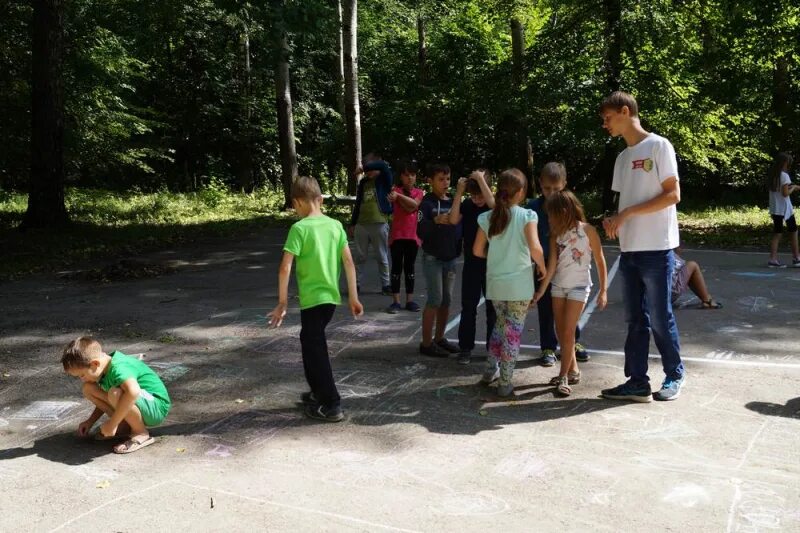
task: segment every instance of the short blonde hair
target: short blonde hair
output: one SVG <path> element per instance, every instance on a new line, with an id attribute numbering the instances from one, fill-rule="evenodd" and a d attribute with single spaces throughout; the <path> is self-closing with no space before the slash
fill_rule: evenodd
<path id="1" fill-rule="evenodd" d="M 90 336 L 82 336 L 70 342 L 64 350 L 62 356 L 61 360 L 64 370 L 68 370 L 72 368 L 88 368 L 93 360 L 98 359 L 103 352 L 101 344 L 97 340 Z"/>
<path id="2" fill-rule="evenodd" d="M 320 199 L 322 195 L 320 187 L 316 179 L 312 177 L 304 176 L 298 176 L 292 184 L 290 196 L 292 200 L 304 200 L 310 202 Z"/>

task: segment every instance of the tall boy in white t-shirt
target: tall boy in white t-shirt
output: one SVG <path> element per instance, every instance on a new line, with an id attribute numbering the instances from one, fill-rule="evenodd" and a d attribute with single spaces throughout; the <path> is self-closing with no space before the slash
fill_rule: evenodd
<path id="1" fill-rule="evenodd" d="M 630 94 L 618 91 L 605 98 L 600 107 L 603 126 L 611 136 L 623 136 L 628 147 L 616 157 L 612 189 L 619 193 L 618 213 L 603 220 L 604 228 L 609 238 L 619 238 L 621 253 L 619 268 L 623 285 L 623 296 L 628 330 L 625 345 L 625 374 L 628 381 L 616 387 L 602 391 L 602 396 L 611 399 L 645 402 L 655 400 L 673 400 L 677 398 L 685 381 L 685 374 L 680 355 L 679 337 L 670 299 L 672 271 L 674 267 L 673 249 L 679 245 L 676 205 L 681 199 L 675 152 L 669 140 L 642 129 L 638 115 L 638 104 Z M 663 369 L 666 375 L 660 390 L 652 395 L 647 372 L 651 329 L 662 360 Z"/>

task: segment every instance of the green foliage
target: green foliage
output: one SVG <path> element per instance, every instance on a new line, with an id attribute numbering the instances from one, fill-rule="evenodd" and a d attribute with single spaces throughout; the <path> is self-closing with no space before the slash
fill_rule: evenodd
<path id="1" fill-rule="evenodd" d="M 318 176 L 326 192 L 342 192 L 343 122 L 337 99 L 338 31 L 335 3 L 319 0 L 288 0 L 266 3 L 207 0 L 164 2 L 153 0 L 77 1 L 66 4 L 66 160 L 69 183 L 122 190 L 138 185 L 143 190 L 196 191 L 208 206 L 218 206 L 228 189 L 250 191 L 280 182 L 275 99 L 276 33 L 288 31 L 296 141 L 301 173 Z M 554 158 L 567 162 L 571 184 L 584 194 L 600 189 L 598 164 L 609 141 L 596 115 L 597 104 L 610 89 L 608 0 L 362 0 L 359 4 L 359 77 L 364 151 L 379 150 L 388 158 L 413 157 L 423 162 L 445 160 L 459 173 L 480 164 L 498 168 L 519 164 L 519 128 L 525 128 L 532 142 L 537 167 Z M 712 201 L 731 191 L 754 191 L 774 150 L 800 150 L 800 4 L 786 0 L 731 2 L 724 0 L 653 0 L 646 2 L 621 1 L 619 84 L 639 98 L 645 127 L 671 138 L 678 153 L 684 189 Z M 30 5 L 13 2 L 0 9 L 0 90 L 5 107 L 0 126 L 0 188 L 25 190 L 29 161 Z M 525 77 L 517 88 L 512 81 L 511 18 L 525 26 Z M 422 70 L 418 58 L 417 19 L 426 26 L 427 64 Z"/>

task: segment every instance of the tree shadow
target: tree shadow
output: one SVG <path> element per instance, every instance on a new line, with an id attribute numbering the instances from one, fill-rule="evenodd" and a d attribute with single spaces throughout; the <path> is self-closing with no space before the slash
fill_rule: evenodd
<path id="1" fill-rule="evenodd" d="M 800 419 L 800 396 L 787 401 L 785 405 L 768 402 L 750 402 L 745 405 L 746 408 L 764 415 Z"/>

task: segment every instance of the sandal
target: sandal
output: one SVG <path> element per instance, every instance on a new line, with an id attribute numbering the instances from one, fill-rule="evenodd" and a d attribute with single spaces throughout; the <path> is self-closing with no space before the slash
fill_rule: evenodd
<path id="1" fill-rule="evenodd" d="M 571 372 L 571 371 L 567 374 L 568 380 L 568 384 L 576 384 L 580 383 L 581 377 L 581 371 L 579 370 L 576 372 Z M 555 386 L 559 385 L 562 376 L 555 376 L 550 380 L 549 384 Z"/>
<path id="2" fill-rule="evenodd" d="M 719 309 L 723 307 L 722 304 L 716 301 L 711 297 L 707 300 L 702 302 L 700 308 L 703 309 Z"/>
<path id="3" fill-rule="evenodd" d="M 113 452 L 119 454 L 126 454 L 134 452 L 155 442 L 155 439 L 149 435 L 138 435 L 132 437 L 123 443 L 113 447 Z"/>
<path id="4" fill-rule="evenodd" d="M 115 435 L 109 436 L 104 435 L 99 429 L 92 437 L 94 441 L 101 441 L 118 440 L 128 438 L 130 434 L 122 434 L 118 431 Z"/>
<path id="5" fill-rule="evenodd" d="M 556 391 L 560 396 L 565 397 L 571 394 L 572 390 L 568 383 L 569 383 L 569 378 L 566 376 L 562 376 L 559 380 L 558 387 L 557 385 Z"/>

